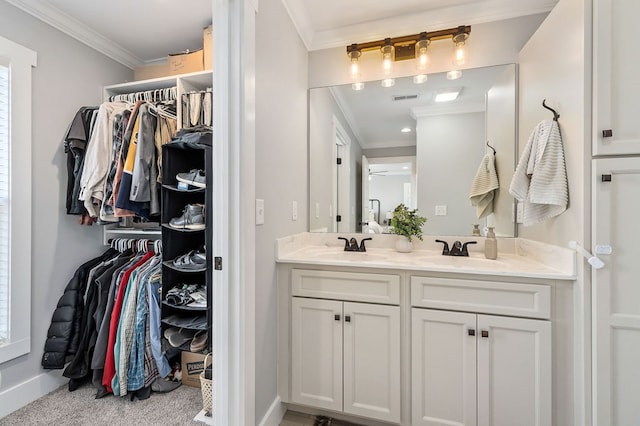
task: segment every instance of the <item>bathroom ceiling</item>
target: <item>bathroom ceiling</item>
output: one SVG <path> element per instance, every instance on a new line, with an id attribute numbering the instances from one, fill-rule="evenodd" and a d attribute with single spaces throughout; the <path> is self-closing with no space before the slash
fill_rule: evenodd
<path id="1" fill-rule="evenodd" d="M 5 0 L 130 68 L 164 58 L 167 54 L 202 47 L 202 28 L 211 22 L 212 0 L 121 0 L 99 1 L 75 0 Z M 348 0 L 281 0 L 287 10 L 308 50 L 314 50 L 347 45 L 355 40 L 365 41 L 463 25 L 470 25 L 549 11 L 559 0 Z"/>

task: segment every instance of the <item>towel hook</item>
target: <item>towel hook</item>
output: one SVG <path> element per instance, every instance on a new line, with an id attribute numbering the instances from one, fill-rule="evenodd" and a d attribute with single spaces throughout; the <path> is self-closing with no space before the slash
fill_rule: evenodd
<path id="1" fill-rule="evenodd" d="M 494 156 L 496 153 L 496 151 L 494 147 L 489 144 L 489 141 L 487 141 L 486 144 L 487 147 L 491 148 L 491 151 L 492 149 Z"/>
<path id="2" fill-rule="evenodd" d="M 542 103 L 542 106 L 547 109 L 553 112 L 554 116 L 553 120 L 556 121 L 557 121 L 560 116 L 554 109 L 546 105 L 546 99 L 544 99 Z"/>

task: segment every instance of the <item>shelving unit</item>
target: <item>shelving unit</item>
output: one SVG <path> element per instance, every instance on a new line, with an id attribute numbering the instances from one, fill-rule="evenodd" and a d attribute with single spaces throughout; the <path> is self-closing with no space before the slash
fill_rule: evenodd
<path id="1" fill-rule="evenodd" d="M 163 250 L 162 284 L 162 301 L 161 314 L 163 330 L 169 327 L 181 326 L 170 319 L 176 316 L 185 319 L 206 318 L 206 322 L 197 325 L 181 327 L 199 330 L 211 330 L 211 307 L 194 308 L 186 306 L 176 306 L 166 302 L 166 297 L 169 290 L 182 284 L 204 284 L 208 295 L 211 294 L 211 257 L 207 252 L 206 261 L 206 269 L 187 271 L 174 267 L 173 260 L 191 251 L 205 248 L 205 241 L 210 240 L 207 236 L 211 228 L 210 218 L 205 214 L 205 228 L 201 230 L 177 229 L 168 225 L 171 219 L 182 215 L 184 208 L 190 204 L 203 204 L 205 209 L 211 204 L 211 193 L 203 188 L 183 190 L 178 188 L 176 174 L 196 169 L 205 170 L 206 184 L 210 188 L 211 154 L 209 146 L 187 146 L 182 144 L 170 143 L 163 146 L 162 207 L 161 223 Z M 211 341 L 209 337 L 206 352 L 210 351 Z"/>

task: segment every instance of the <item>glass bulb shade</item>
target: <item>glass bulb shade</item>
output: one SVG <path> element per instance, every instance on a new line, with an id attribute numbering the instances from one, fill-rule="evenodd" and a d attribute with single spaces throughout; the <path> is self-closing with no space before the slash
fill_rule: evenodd
<path id="1" fill-rule="evenodd" d="M 429 40 L 421 40 L 416 43 L 415 47 L 416 53 L 416 57 L 418 60 L 418 69 L 423 70 L 427 67 L 429 60 L 427 49 L 430 42 Z"/>
<path id="2" fill-rule="evenodd" d="M 464 40 L 459 42 L 455 43 L 453 64 L 456 65 L 462 65 L 465 63 L 466 59 L 466 48 Z"/>
<path id="3" fill-rule="evenodd" d="M 385 74 L 391 73 L 393 67 L 394 55 L 395 50 L 393 45 L 385 45 L 381 47 L 381 51 L 383 56 L 383 69 Z"/>
<path id="4" fill-rule="evenodd" d="M 414 75 L 413 80 L 414 84 L 422 84 L 426 82 L 428 78 L 429 77 L 425 74 Z"/>
<path id="5" fill-rule="evenodd" d="M 351 61 L 350 73 L 352 78 L 354 79 L 358 79 L 360 75 L 359 67 L 358 58 L 352 58 Z"/>
<path id="6" fill-rule="evenodd" d="M 386 78 L 381 81 L 381 85 L 386 88 L 391 87 L 395 85 L 395 79 L 391 78 Z"/>
<path id="7" fill-rule="evenodd" d="M 364 89 L 364 83 L 362 82 L 356 82 L 352 84 L 352 90 L 359 91 Z"/>
<path id="8" fill-rule="evenodd" d="M 449 80 L 455 80 L 461 77 L 462 76 L 462 72 L 459 70 L 451 70 L 446 73 L 446 78 Z"/>

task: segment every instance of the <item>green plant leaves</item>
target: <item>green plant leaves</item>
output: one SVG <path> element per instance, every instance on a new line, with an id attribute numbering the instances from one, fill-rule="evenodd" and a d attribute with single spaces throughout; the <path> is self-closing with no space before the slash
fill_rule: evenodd
<path id="1" fill-rule="evenodd" d="M 410 210 L 403 204 L 399 204 L 394 210 L 392 219 L 391 220 L 391 225 L 393 229 L 393 233 L 404 236 L 410 241 L 415 237 L 422 240 L 422 227 L 428 219 L 417 214 L 417 209 Z"/>

